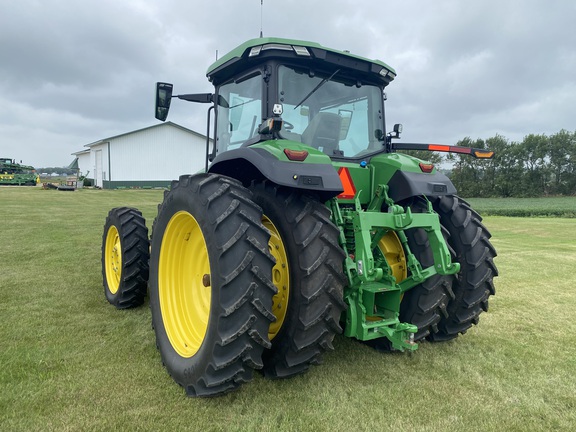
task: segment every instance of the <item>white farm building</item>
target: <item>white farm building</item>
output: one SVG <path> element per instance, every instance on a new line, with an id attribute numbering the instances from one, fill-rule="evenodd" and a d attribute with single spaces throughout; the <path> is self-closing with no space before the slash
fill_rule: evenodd
<path id="1" fill-rule="evenodd" d="M 77 159 L 80 172 L 87 177 L 93 179 L 94 185 L 106 189 L 138 187 L 146 188 L 153 187 L 167 187 L 171 181 L 183 174 L 191 174 L 199 171 L 205 167 L 206 137 L 198 133 L 171 122 L 166 122 L 149 127 L 107 138 L 85 145 L 87 149 L 73 153 Z"/>

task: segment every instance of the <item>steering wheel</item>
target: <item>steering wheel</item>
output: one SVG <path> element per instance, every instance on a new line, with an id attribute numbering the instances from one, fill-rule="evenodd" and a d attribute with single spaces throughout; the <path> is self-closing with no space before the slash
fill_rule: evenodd
<path id="1" fill-rule="evenodd" d="M 294 129 L 294 125 L 291 123 L 287 121 L 283 120 L 283 129 L 287 131 L 290 131 Z"/>

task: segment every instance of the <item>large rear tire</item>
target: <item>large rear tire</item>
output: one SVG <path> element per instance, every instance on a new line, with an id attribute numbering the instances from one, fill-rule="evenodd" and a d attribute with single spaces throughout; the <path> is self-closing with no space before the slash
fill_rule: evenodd
<path id="1" fill-rule="evenodd" d="M 452 298 L 451 283 L 450 276 L 434 275 L 405 293 L 402 300 L 400 311 L 400 320 L 417 326 L 418 330 L 414 337 L 417 342 L 438 331 L 438 322 L 447 315 L 446 308 L 450 298 Z M 419 261 L 423 269 L 434 265 L 433 255 L 430 246 L 428 236 L 425 230 L 421 228 L 406 230 L 409 245 L 411 250 Z M 421 198 L 415 198 L 411 205 L 412 212 L 423 213 L 427 208 L 427 202 Z M 444 236 L 447 237 L 447 233 L 443 230 Z"/>
<path id="2" fill-rule="evenodd" d="M 262 210 L 252 201 L 251 193 L 235 180 L 215 174 L 201 174 L 192 176 L 181 176 L 166 193 L 153 226 L 150 267 L 150 303 L 157 344 L 165 367 L 174 380 L 183 387 L 189 396 L 213 396 L 236 389 L 240 384 L 252 379 L 252 370 L 262 367 L 262 351 L 269 346 L 268 329 L 275 316 L 271 312 L 272 298 L 276 290 L 270 279 L 274 259 L 268 251 L 269 234 L 262 224 Z"/>
<path id="3" fill-rule="evenodd" d="M 139 306 L 144 302 L 147 289 L 149 252 L 148 230 L 141 212 L 133 208 L 121 207 L 111 209 L 105 221 L 102 243 L 102 271 L 105 296 L 108 301 L 118 309 L 124 309 Z"/>
<path id="4" fill-rule="evenodd" d="M 421 341 L 430 335 L 438 331 L 438 325 L 441 319 L 447 315 L 446 309 L 451 293 L 451 284 L 448 276 L 435 275 L 427 279 L 423 282 L 405 293 L 401 304 L 400 313 L 400 321 L 410 323 L 416 325 L 418 329 L 414 336 L 415 341 Z M 413 237 L 410 243 L 412 252 L 417 256 L 424 269 L 434 264 L 426 233 L 419 229 L 417 233 L 413 233 Z"/>
<path id="5" fill-rule="evenodd" d="M 460 263 L 461 269 L 457 275 L 451 277 L 453 297 L 447 305 L 447 315 L 441 319 L 438 325 L 438 331 L 430 334 L 429 339 L 435 341 L 450 340 L 465 332 L 473 325 L 477 324 L 481 313 L 488 310 L 488 297 L 495 294 L 493 278 L 499 274 L 493 260 L 497 254 L 489 240 L 491 235 L 482 223 L 482 219 L 478 213 L 473 210 L 467 202 L 456 196 L 444 196 L 434 201 L 434 208 L 439 215 L 441 223 L 449 234 L 447 241 L 453 255 L 452 261 Z"/>
<path id="6" fill-rule="evenodd" d="M 318 364 L 324 352 L 333 348 L 332 343 L 335 334 L 342 332 L 339 321 L 345 306 L 343 299 L 343 286 L 345 281 L 342 269 L 344 254 L 338 243 L 338 229 L 331 221 L 329 208 L 298 191 L 280 187 L 269 182 L 253 183 L 251 188 L 254 194 L 254 201 L 263 208 L 265 226 L 271 231 L 270 249 L 277 261 L 273 271 L 273 280 L 279 292 L 274 299 L 273 310 L 277 321 L 271 325 L 269 332 L 272 345 L 263 355 L 265 377 L 284 378 L 307 371 L 312 364 Z"/>

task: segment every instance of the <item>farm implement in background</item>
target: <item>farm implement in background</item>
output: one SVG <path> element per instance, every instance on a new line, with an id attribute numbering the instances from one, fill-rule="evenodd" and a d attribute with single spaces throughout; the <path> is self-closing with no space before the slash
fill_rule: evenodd
<path id="1" fill-rule="evenodd" d="M 40 182 L 39 176 L 35 171 L 34 167 L 25 165 L 19 164 L 14 160 L 9 158 L 0 158 L 0 185 L 34 186 Z"/>

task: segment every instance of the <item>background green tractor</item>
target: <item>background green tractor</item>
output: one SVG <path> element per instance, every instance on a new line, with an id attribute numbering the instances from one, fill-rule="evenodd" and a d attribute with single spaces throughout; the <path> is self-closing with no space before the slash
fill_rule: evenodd
<path id="1" fill-rule="evenodd" d="M 0 158 L 0 185 L 34 186 L 40 182 L 39 176 L 33 167 L 19 164 L 14 160 L 9 158 Z"/>
<path id="2" fill-rule="evenodd" d="M 111 210 L 104 229 L 102 265 L 106 298 L 119 309 L 141 305 L 148 290 L 157 345 L 169 374 L 192 396 L 210 396 L 232 390 L 250 379 L 255 368 L 272 378 L 296 375 L 319 363 L 339 332 L 382 349 L 415 350 L 420 340 L 445 341 L 466 332 L 487 308 L 497 270 L 492 259 L 497 255 L 479 215 L 457 196 L 452 182 L 429 163 L 395 151 L 399 149 L 440 150 L 491 158 L 492 152 L 486 150 L 424 144 L 397 144 L 401 126 L 386 134 L 383 89 L 396 77 L 395 71 L 382 61 L 370 60 L 309 42 L 262 37 L 242 44 L 210 66 L 206 75 L 216 88 L 214 93 L 172 95 L 172 84 L 157 83 L 156 118 L 165 121 L 173 97 L 194 102 L 209 103 L 207 140 L 205 172 L 180 177 L 165 194 L 153 224 L 150 243 L 144 219 L 138 210 L 124 207 Z"/>

